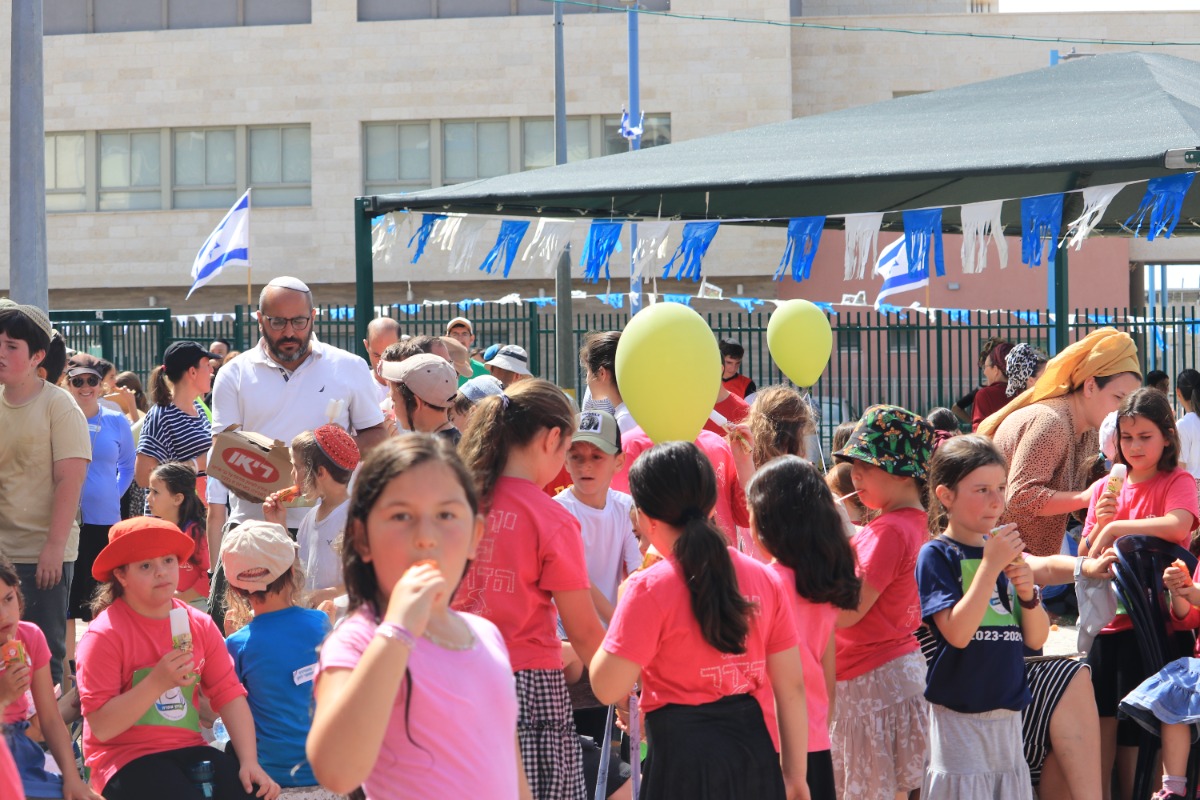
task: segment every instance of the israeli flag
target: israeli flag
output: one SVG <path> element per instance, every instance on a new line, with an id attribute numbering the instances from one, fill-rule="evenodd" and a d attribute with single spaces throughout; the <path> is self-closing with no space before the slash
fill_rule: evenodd
<path id="1" fill-rule="evenodd" d="M 905 238 L 901 236 L 880 251 L 873 273 L 882 277 L 884 281 L 874 304 L 875 309 L 879 310 L 882 305 L 886 305 L 889 297 L 896 294 L 927 286 L 929 281 L 927 264 L 916 270 L 910 272 L 905 243 Z"/>
<path id="2" fill-rule="evenodd" d="M 249 265 L 248 245 L 249 241 L 250 190 L 249 188 L 224 217 L 199 250 L 191 270 L 193 283 L 186 298 L 217 276 L 226 265 Z"/>

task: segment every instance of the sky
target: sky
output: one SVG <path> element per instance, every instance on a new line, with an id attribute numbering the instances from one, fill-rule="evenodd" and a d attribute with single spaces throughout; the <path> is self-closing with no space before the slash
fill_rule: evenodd
<path id="1" fill-rule="evenodd" d="M 1113 0 L 1000 0 L 999 7 L 1001 13 L 1057 12 L 1072 11 L 1086 12 L 1091 11 L 1158 11 L 1171 10 L 1200 11 L 1200 0 Z"/>

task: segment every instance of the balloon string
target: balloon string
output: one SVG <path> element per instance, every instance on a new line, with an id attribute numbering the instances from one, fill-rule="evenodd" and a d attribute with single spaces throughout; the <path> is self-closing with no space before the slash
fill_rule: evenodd
<path id="1" fill-rule="evenodd" d="M 816 427 L 816 442 L 819 459 L 819 464 L 823 474 L 828 475 L 828 470 L 826 464 L 821 441 L 819 423 Z M 806 390 L 802 399 L 808 404 L 811 399 L 811 392 Z M 816 409 L 819 421 L 819 404 Z"/>

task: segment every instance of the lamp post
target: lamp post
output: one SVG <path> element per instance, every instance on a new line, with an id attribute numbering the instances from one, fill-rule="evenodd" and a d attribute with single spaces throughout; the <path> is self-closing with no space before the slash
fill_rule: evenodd
<path id="1" fill-rule="evenodd" d="M 559 258 L 556 270 L 555 293 L 556 302 L 555 317 L 556 327 L 555 344 L 557 374 L 559 386 L 573 394 L 576 390 L 577 363 L 575 354 L 571 290 L 570 247 L 569 242 Z M 555 108 L 554 125 L 555 165 L 561 165 L 567 163 L 567 134 L 565 100 L 565 77 L 562 4 L 555 2 L 554 7 L 554 47 L 555 67 L 554 82 Z"/>
<path id="2" fill-rule="evenodd" d="M 640 81 L 639 72 L 639 17 L 637 0 L 620 0 L 626 7 L 628 39 L 629 87 L 629 124 L 634 134 L 628 137 L 629 150 L 639 150 L 641 137 Z M 638 313 L 643 306 L 642 281 L 636 267 L 637 224 L 633 222 L 630 226 L 630 305 L 631 315 Z"/>
<path id="3" fill-rule="evenodd" d="M 49 309 L 48 288 L 44 155 L 45 147 L 43 81 L 43 17 L 41 0 L 20 0 L 12 4 L 11 46 L 9 224 L 10 293 L 13 300 Z"/>

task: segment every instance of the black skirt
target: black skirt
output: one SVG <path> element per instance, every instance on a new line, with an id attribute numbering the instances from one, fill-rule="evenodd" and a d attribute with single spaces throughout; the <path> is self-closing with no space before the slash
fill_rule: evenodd
<path id="1" fill-rule="evenodd" d="M 765 723 L 761 706 L 752 696 L 742 694 L 697 706 L 670 704 L 646 714 L 648 748 L 639 800 L 785 800 L 785 791 L 779 758 Z"/>

